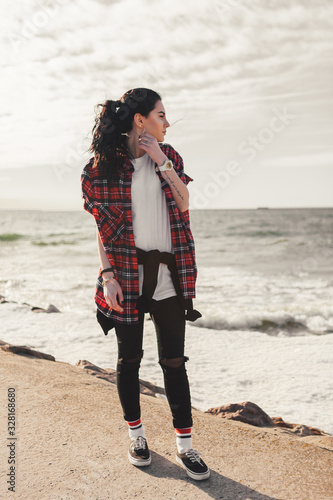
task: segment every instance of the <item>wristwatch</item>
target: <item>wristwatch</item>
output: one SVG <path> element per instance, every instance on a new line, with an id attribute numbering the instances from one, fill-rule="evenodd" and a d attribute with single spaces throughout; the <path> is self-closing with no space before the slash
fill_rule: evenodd
<path id="1" fill-rule="evenodd" d="M 163 172 L 161 171 L 169 171 L 173 168 L 173 164 L 171 160 L 167 159 L 161 166 L 157 166 L 155 169 L 157 173 L 157 171 Z"/>

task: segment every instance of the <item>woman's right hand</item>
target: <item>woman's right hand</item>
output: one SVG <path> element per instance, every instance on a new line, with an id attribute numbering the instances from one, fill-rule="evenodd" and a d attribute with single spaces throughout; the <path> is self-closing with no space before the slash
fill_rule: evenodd
<path id="1" fill-rule="evenodd" d="M 117 280 L 114 278 L 106 282 L 106 284 L 103 287 L 104 296 L 107 303 L 111 309 L 122 312 L 124 310 L 121 305 L 121 302 L 123 302 L 123 294 L 120 286 Z"/>

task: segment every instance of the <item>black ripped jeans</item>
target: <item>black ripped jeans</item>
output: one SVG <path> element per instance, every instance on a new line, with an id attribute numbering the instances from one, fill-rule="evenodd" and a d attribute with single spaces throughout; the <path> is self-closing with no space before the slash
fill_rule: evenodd
<path id="1" fill-rule="evenodd" d="M 185 313 L 176 295 L 159 301 L 154 301 L 154 307 L 150 315 L 155 327 L 158 347 L 159 363 L 163 371 L 166 396 L 168 400 L 172 415 L 174 428 L 192 427 L 191 403 L 189 386 L 185 363 L 189 359 L 184 354 L 185 332 Z M 141 417 L 140 403 L 139 372 L 140 365 L 143 354 L 142 345 L 143 338 L 144 312 L 139 312 L 139 323 L 134 325 L 116 324 L 115 329 L 118 346 L 117 379 L 117 387 L 120 401 L 123 409 L 124 419 L 128 421 L 135 421 Z"/>

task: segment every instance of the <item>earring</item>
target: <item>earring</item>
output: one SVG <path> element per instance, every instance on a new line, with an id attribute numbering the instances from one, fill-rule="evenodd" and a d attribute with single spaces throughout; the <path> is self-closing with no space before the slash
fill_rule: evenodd
<path id="1" fill-rule="evenodd" d="M 141 135 L 145 133 L 145 127 L 143 130 L 138 136 L 140 138 Z M 140 129 L 142 126 L 143 125 L 140 125 Z"/>

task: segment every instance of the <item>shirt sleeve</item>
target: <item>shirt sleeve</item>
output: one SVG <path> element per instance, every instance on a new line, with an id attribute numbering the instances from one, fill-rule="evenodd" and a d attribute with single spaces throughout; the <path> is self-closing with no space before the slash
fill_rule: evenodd
<path id="1" fill-rule="evenodd" d="M 94 159 L 91 159 L 85 166 L 81 174 L 81 198 L 84 200 L 83 207 L 86 211 L 93 215 L 94 199 L 93 187 L 90 176 L 89 169 Z"/>
<path id="2" fill-rule="evenodd" d="M 177 153 L 175 159 L 175 164 L 176 162 L 175 169 L 178 175 L 184 184 L 186 185 L 190 182 L 193 181 L 193 178 L 192 178 L 184 172 L 184 168 L 183 161 L 182 157 Z"/>

